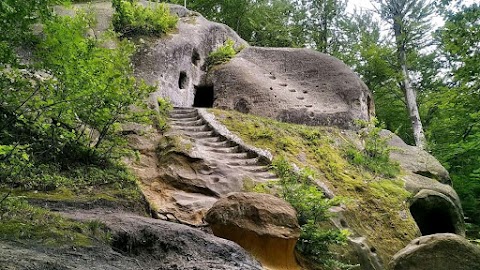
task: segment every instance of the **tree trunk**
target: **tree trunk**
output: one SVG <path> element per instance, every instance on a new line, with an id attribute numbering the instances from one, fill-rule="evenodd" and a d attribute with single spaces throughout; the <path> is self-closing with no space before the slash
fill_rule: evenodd
<path id="1" fill-rule="evenodd" d="M 416 96 L 416 92 L 411 85 L 411 82 L 408 73 L 407 61 L 406 56 L 406 49 L 404 44 L 402 27 L 401 22 L 395 20 L 394 25 L 394 29 L 397 46 L 397 55 L 400 67 L 401 67 L 402 79 L 401 87 L 404 93 L 408 111 L 413 131 L 413 134 L 416 146 L 424 150 L 426 146 L 426 138 L 424 132 L 422 123 L 420 118 Z"/>

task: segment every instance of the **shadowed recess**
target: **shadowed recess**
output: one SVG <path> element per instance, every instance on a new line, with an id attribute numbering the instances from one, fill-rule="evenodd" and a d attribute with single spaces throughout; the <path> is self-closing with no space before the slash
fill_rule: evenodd
<path id="1" fill-rule="evenodd" d="M 194 102 L 193 106 L 196 107 L 207 108 L 211 108 L 213 107 L 214 99 L 214 91 L 213 86 L 208 86 L 202 85 L 204 86 L 195 86 L 195 95 Z"/>
<path id="2" fill-rule="evenodd" d="M 433 203 L 431 200 L 423 199 L 419 199 L 412 204 L 410 208 L 411 213 L 415 220 L 423 236 L 424 235 L 429 235 L 439 233 L 456 233 L 456 231 L 452 214 L 450 210 L 451 206 L 445 201 L 440 199 L 435 199 Z"/>
<path id="3" fill-rule="evenodd" d="M 180 89 L 186 89 L 188 83 L 188 79 L 187 75 L 185 71 L 181 71 L 179 76 L 179 80 L 178 85 Z"/>

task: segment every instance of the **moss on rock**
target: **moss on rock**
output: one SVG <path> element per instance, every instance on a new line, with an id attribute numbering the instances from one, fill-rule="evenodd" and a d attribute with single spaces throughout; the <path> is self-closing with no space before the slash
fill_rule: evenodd
<path id="1" fill-rule="evenodd" d="M 379 256 L 384 262 L 388 262 L 393 255 L 420 234 L 416 225 L 408 210 L 407 200 L 411 195 L 404 187 L 404 182 L 399 175 L 393 178 L 387 178 L 371 173 L 368 168 L 350 163 L 347 157 L 347 149 L 359 144 L 352 132 L 329 127 L 313 127 L 282 123 L 270 119 L 253 116 L 231 111 L 224 111 L 214 109 L 210 111 L 215 114 L 218 120 L 232 132 L 239 136 L 248 144 L 268 150 L 277 158 L 284 157 L 290 162 L 301 168 L 307 168 L 313 171 L 317 179 L 325 183 L 336 195 L 346 198 L 346 209 L 344 215 L 349 226 L 358 234 L 367 237 Z"/>

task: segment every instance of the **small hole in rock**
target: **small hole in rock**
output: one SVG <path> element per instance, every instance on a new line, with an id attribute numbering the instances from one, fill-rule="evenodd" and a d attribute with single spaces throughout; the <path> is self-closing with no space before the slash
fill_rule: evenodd
<path id="1" fill-rule="evenodd" d="M 181 71 L 179 76 L 178 87 L 181 89 L 185 89 L 187 87 L 188 81 L 187 73 L 185 71 Z"/>
<path id="2" fill-rule="evenodd" d="M 191 58 L 192 64 L 196 65 L 194 66 L 198 65 L 198 63 L 201 59 L 199 54 L 197 50 L 195 48 L 192 53 L 192 57 Z"/>

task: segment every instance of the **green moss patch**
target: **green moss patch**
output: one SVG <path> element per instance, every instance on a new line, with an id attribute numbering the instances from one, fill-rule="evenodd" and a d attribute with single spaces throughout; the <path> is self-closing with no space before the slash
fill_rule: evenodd
<path id="1" fill-rule="evenodd" d="M 387 262 L 396 253 L 416 237 L 416 225 L 409 213 L 406 201 L 411 194 L 404 189 L 404 182 L 397 177 L 387 178 L 372 172 L 369 168 L 354 163 L 349 160 L 347 151 L 356 143 L 349 137 L 343 134 L 341 130 L 329 127 L 313 127 L 283 123 L 268 119 L 229 111 L 215 110 L 210 111 L 217 116 L 217 120 L 223 124 L 232 132 L 239 136 L 248 144 L 268 150 L 277 158 L 283 157 L 301 168 L 305 168 L 312 171 L 315 177 L 328 185 L 338 196 L 345 197 L 347 210 L 345 214 L 350 227 L 362 235 L 367 237 L 375 248 L 382 259 Z"/>
<path id="2" fill-rule="evenodd" d="M 106 243 L 110 241 L 110 236 L 103 224 L 95 221 L 84 223 L 76 222 L 62 217 L 47 210 L 32 206 L 22 199 L 12 196 L 10 196 L 3 200 L 0 206 L 0 240 L 7 240 L 20 242 L 40 244 L 53 247 L 65 246 L 74 247 L 88 247 L 98 243 Z"/>

